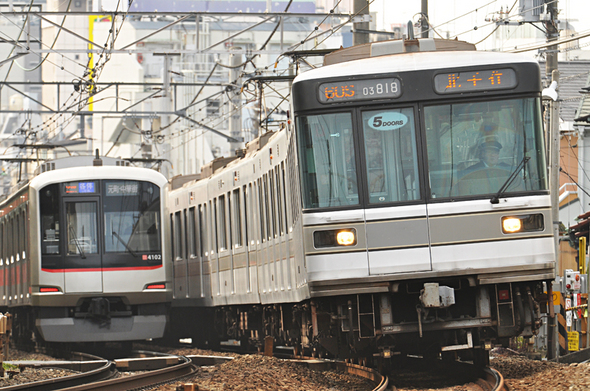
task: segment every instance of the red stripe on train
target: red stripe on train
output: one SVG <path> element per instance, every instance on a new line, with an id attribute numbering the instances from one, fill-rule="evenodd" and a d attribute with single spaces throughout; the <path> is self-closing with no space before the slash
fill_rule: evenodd
<path id="1" fill-rule="evenodd" d="M 73 268 L 69 269 L 48 269 L 42 268 L 41 270 L 45 272 L 53 273 L 72 272 L 98 272 L 121 271 L 127 271 L 150 270 L 154 270 L 163 267 L 161 264 L 156 266 L 134 267 L 103 268 L 81 268 L 77 269 Z"/>

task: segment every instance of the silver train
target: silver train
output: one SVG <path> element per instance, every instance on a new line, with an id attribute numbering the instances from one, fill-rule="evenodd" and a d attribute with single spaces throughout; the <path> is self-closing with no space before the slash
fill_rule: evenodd
<path id="1" fill-rule="evenodd" d="M 267 133 L 249 144 L 239 157 L 217 159 L 203 169 L 200 178 L 171 189 L 168 200 L 174 273 L 171 327 L 172 334 L 215 345 L 225 339 L 259 347 L 267 336 L 273 336 L 276 343 L 319 355 L 363 359 L 408 353 L 449 356 L 486 362 L 489 349 L 517 336 L 531 337 L 537 332 L 546 297 L 542 284 L 553 279 L 555 262 L 541 113 L 541 81 L 538 63 L 520 55 L 475 51 L 472 45 L 454 41 L 423 39 L 374 43 L 335 52 L 325 57 L 325 65 L 295 77 L 291 95 L 291 121 L 280 131 Z"/>
<path id="2" fill-rule="evenodd" d="M 18 342 L 105 342 L 128 341 L 163 337 L 165 329 L 172 291 L 171 284 L 170 250 L 164 238 L 169 235 L 165 209 L 168 183 L 164 176 L 153 170 L 130 167 L 123 161 L 108 158 L 98 159 L 89 156 L 67 158 L 43 163 L 34 178 L 0 203 L 0 307 L 13 315 L 12 337 Z"/>

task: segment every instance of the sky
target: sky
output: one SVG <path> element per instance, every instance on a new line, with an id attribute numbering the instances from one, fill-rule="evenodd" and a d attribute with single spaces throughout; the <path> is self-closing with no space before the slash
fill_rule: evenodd
<path id="1" fill-rule="evenodd" d="M 497 16 L 501 9 L 505 11 L 515 5 L 511 14 L 518 13 L 519 0 L 430 0 L 428 4 L 429 19 L 431 23 L 442 36 L 446 37 L 447 33 L 453 38 L 458 35 L 458 39 L 475 43 L 485 38 L 495 27 L 495 23 L 485 22 L 486 18 Z M 417 15 L 421 10 L 421 0 L 375 0 L 370 6 L 370 12 L 376 12 L 376 23 L 377 29 L 391 30 L 389 26 L 393 23 L 400 23 L 405 24 L 410 20 L 417 21 Z M 577 32 L 590 31 L 590 0 L 558 0 L 557 5 L 560 12 L 559 20 L 568 20 L 573 26 Z M 590 43 L 590 38 L 585 41 Z M 477 30 L 473 29 L 477 26 Z"/>
<path id="2" fill-rule="evenodd" d="M 490 50 L 504 44 L 510 46 L 519 33 L 518 28 L 514 26 L 502 27 L 501 35 L 496 34 L 500 42 L 494 42 L 495 46 L 491 47 L 492 39 L 485 39 L 496 27 L 495 23 L 485 20 L 498 15 L 501 10 L 505 11 L 514 7 L 511 14 L 517 14 L 521 0 L 429 0 L 428 5 L 429 20 L 438 34 L 443 37 L 456 38 L 473 43 L 482 42 L 477 49 Z M 370 4 L 370 12 L 375 15 L 374 21 L 378 30 L 391 31 L 391 24 L 405 25 L 411 20 L 415 22 L 419 19 L 417 14 L 421 11 L 421 0 L 368 0 Z M 578 33 L 590 30 L 590 0 L 556 0 L 560 12 L 559 19 L 570 23 Z M 102 7 L 106 10 L 115 9 L 120 0 L 101 0 Z M 340 0 L 341 4 L 348 9 L 352 9 L 353 0 Z M 590 38 L 586 38 L 581 44 L 588 43 L 590 48 Z M 323 0 L 329 4 L 331 0 Z M 435 38 L 440 36 L 434 33 Z M 332 0 L 336 4 L 338 0 Z"/>

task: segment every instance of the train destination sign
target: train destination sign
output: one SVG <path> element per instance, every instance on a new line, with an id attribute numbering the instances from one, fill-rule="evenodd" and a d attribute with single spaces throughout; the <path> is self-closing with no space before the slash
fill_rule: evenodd
<path id="1" fill-rule="evenodd" d="M 65 184 L 65 190 L 66 194 L 84 194 L 95 193 L 95 184 L 94 180 L 89 182 L 70 182 Z"/>
<path id="2" fill-rule="evenodd" d="M 440 94 L 451 93 L 505 89 L 516 87 L 517 83 L 516 73 L 513 69 L 507 68 L 506 69 L 486 70 L 477 70 L 461 72 L 437 74 L 434 78 L 434 91 Z"/>
<path id="3" fill-rule="evenodd" d="M 382 79 L 357 80 L 346 82 L 323 83 L 319 87 L 319 101 L 322 103 L 331 103 L 386 98 L 398 98 L 402 95 L 401 81 L 396 78 L 380 78 Z"/>

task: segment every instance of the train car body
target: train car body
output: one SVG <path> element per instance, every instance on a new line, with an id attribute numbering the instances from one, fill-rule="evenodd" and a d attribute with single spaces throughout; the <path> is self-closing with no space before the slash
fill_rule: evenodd
<path id="1" fill-rule="evenodd" d="M 24 343 L 33 338 L 47 342 L 107 342 L 139 340 L 162 337 L 166 326 L 172 286 L 168 247 L 164 239 L 168 228 L 164 221 L 168 183 L 164 176 L 152 170 L 127 166 L 124 161 L 109 158 L 74 157 L 43 163 L 39 174 L 0 204 L 0 262 L 2 289 L 1 305 L 13 315 L 13 337 Z"/>
<path id="2" fill-rule="evenodd" d="M 540 304 L 544 299 L 542 283 L 554 279 L 555 259 L 541 115 L 541 83 L 538 63 L 523 56 L 475 51 L 448 41 L 420 40 L 376 43 L 330 55 L 329 65 L 300 74 L 293 82 L 291 99 L 294 124 L 249 146 L 244 157 L 232 161 L 171 193 L 170 202 L 174 232 L 182 232 L 183 220 L 195 227 L 184 240 L 195 243 L 176 253 L 175 262 L 188 273 L 175 273 L 188 286 L 197 277 L 200 305 L 214 309 L 215 324 L 225 338 L 260 342 L 262 336 L 271 334 L 277 341 L 340 357 L 442 352 L 485 361 L 490 348 L 518 335 L 531 337 L 540 326 Z M 190 287 L 186 296 L 175 296 L 175 307 L 191 301 Z M 195 260 L 197 267 L 186 269 L 185 258 Z M 174 246 L 183 248 L 181 237 Z"/>

